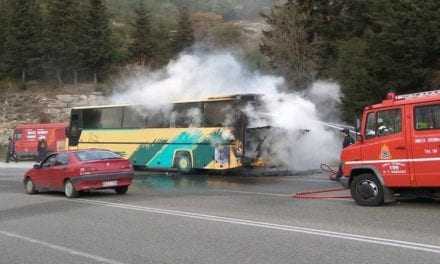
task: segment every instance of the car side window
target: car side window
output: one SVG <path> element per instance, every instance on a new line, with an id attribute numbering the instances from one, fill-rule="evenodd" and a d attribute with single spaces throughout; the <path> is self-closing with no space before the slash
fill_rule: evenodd
<path id="1" fill-rule="evenodd" d="M 389 109 L 391 110 L 379 111 L 377 114 L 377 132 L 378 136 L 385 136 L 398 133 L 401 132 L 401 109 Z"/>
<path id="2" fill-rule="evenodd" d="M 372 138 L 376 136 L 376 113 L 374 112 L 370 112 L 372 113 L 368 113 L 367 118 L 365 130 L 365 138 L 367 139 Z"/>
<path id="3" fill-rule="evenodd" d="M 53 155 L 51 155 L 45 159 L 42 163 L 41 167 L 43 168 L 47 168 L 50 167 L 55 166 L 56 160 L 57 155 L 55 154 Z"/>
<path id="4" fill-rule="evenodd" d="M 54 165 L 59 166 L 63 166 L 68 165 L 69 161 L 69 155 L 66 153 L 61 153 L 57 155 L 56 160 L 56 164 Z"/>

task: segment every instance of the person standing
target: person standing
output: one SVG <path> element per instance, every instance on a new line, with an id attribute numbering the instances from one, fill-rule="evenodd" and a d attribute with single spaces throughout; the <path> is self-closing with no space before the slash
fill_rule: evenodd
<path id="1" fill-rule="evenodd" d="M 46 140 L 43 138 L 38 141 L 37 152 L 37 162 L 42 162 L 46 156 L 48 151 L 47 147 L 48 148 Z"/>
<path id="2" fill-rule="evenodd" d="M 6 156 L 6 163 L 7 163 L 12 159 L 16 160 L 15 161 L 15 162 L 19 162 L 18 161 L 15 150 L 15 141 L 11 138 L 13 137 L 9 137 L 8 140 L 8 146 Z"/>

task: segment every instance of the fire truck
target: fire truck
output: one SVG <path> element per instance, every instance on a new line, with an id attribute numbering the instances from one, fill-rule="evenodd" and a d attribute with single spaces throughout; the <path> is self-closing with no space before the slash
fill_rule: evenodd
<path id="1" fill-rule="evenodd" d="M 365 107 L 363 112 L 356 143 L 344 149 L 341 154 L 343 176 L 342 181 L 351 191 L 351 195 L 357 204 L 365 206 L 375 206 L 394 201 L 398 197 L 419 197 L 440 198 L 440 90 L 402 95 L 388 94 L 386 99 L 380 103 Z"/>

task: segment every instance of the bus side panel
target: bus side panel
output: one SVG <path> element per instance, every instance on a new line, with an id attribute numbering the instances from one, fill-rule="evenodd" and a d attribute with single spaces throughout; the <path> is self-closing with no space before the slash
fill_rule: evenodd
<path id="1" fill-rule="evenodd" d="M 172 168 L 174 164 L 174 156 L 176 152 L 180 151 L 184 151 L 188 152 L 192 156 L 193 149 L 197 146 L 197 143 L 201 142 L 203 138 L 203 134 L 199 131 L 190 132 L 188 131 L 184 131 L 174 138 L 170 140 L 168 144 L 157 153 L 147 164 L 148 167 L 155 168 Z"/>
<path id="2" fill-rule="evenodd" d="M 193 167 L 199 169 L 227 169 L 241 166 L 240 160 L 236 157 L 232 150 L 228 161 L 223 164 L 216 162 L 215 157 L 216 147 L 227 146 L 230 150 L 229 143 L 230 139 L 226 140 L 222 134 L 227 128 L 167 128 L 165 129 L 121 129 L 83 130 L 79 142 L 78 149 L 95 148 L 102 148 L 111 150 L 131 160 L 135 166 L 166 169 L 172 168 L 174 164 L 174 156 L 177 151 L 186 151 L 191 155 L 193 163 Z M 227 130 L 225 134 L 231 134 Z"/>
<path id="3" fill-rule="evenodd" d="M 215 150 L 213 146 L 209 144 L 199 144 L 193 151 L 193 153 L 194 167 L 202 169 L 203 168 L 207 168 L 212 161 L 214 161 Z"/>
<path id="4" fill-rule="evenodd" d="M 138 166 L 146 166 L 147 163 L 165 146 L 166 142 L 166 141 L 162 140 L 158 140 L 157 142 L 150 144 L 145 144 L 139 145 L 138 149 L 134 151 L 132 155 L 131 154 L 130 159 L 133 163 L 133 165 Z"/>

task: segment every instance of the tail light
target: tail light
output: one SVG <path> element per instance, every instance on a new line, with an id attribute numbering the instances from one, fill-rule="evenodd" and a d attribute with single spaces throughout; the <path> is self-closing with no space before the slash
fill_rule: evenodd
<path id="1" fill-rule="evenodd" d="M 125 164 L 121 165 L 121 167 L 119 168 L 124 169 L 132 169 L 133 167 L 131 163 L 132 162 L 128 162 Z"/>

